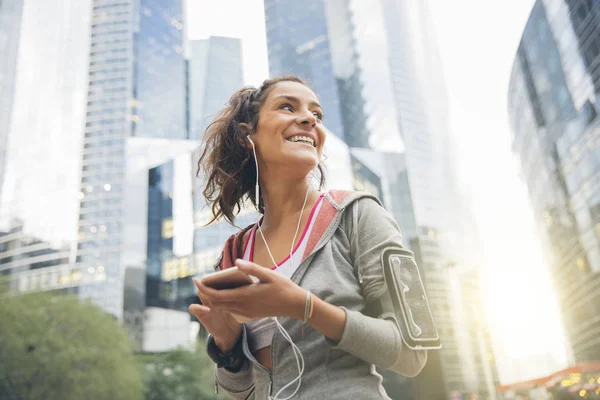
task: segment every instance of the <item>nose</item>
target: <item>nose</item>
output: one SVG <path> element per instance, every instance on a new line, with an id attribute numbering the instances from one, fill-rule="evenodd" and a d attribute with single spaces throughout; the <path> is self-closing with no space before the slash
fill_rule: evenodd
<path id="1" fill-rule="evenodd" d="M 297 123 L 307 125 L 315 126 L 316 124 L 317 118 L 312 112 L 308 111 L 298 117 L 297 122 Z"/>

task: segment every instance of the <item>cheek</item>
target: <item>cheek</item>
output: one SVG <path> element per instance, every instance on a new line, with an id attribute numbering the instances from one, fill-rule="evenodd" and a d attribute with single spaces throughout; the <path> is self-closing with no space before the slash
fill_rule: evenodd
<path id="1" fill-rule="evenodd" d="M 320 145 L 318 151 L 320 156 L 322 154 L 325 147 L 326 140 L 326 136 L 327 136 L 324 130 L 321 125 L 321 128 L 319 128 L 318 127 L 317 132 L 319 136 L 319 141 Z"/>

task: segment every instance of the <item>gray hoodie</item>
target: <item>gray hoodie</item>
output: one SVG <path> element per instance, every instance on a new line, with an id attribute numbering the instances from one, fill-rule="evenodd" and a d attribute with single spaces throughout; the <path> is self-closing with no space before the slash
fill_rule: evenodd
<path id="1" fill-rule="evenodd" d="M 384 277 L 381 256 L 383 249 L 390 247 L 402 247 L 401 234 L 395 221 L 374 196 L 361 192 L 331 191 L 327 194 L 309 238 L 302 262 L 292 277 L 293 281 L 328 303 L 341 307 L 346 313 L 346 321 L 342 337 L 337 344 L 317 331 L 295 319 L 284 317 L 277 318 L 302 353 L 305 363 L 300 389 L 293 398 L 298 400 L 335 399 L 389 399 L 382 385 L 382 379 L 375 368 L 388 369 L 409 377 L 417 375 L 425 365 L 427 354 L 425 350 L 411 350 L 403 342 L 395 320 Z M 279 331 L 275 332 L 271 347 L 272 373 L 256 361 L 249 349 L 245 326 L 243 332 L 243 347 L 246 360 L 241 370 L 234 373 L 222 368 L 215 368 L 216 385 L 224 390 L 234 399 L 244 399 L 255 389 L 255 399 L 262 400 L 274 395 L 299 374 L 292 348 Z M 218 268 L 223 269 L 231 267 L 243 248 L 244 234 L 249 227 L 227 240 Z M 280 399 L 288 396 L 297 388 L 295 384 L 279 395 Z M 353 226 L 356 219 L 358 226 Z"/>

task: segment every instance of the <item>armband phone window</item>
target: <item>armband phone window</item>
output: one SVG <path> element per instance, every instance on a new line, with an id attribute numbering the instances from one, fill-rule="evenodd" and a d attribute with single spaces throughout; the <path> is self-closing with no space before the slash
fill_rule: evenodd
<path id="1" fill-rule="evenodd" d="M 412 252 L 401 248 L 386 248 L 382 254 L 382 261 L 386 281 L 392 300 L 395 316 L 405 344 L 412 349 L 437 349 L 441 348 L 440 340 L 431 311 L 423 282 Z"/>

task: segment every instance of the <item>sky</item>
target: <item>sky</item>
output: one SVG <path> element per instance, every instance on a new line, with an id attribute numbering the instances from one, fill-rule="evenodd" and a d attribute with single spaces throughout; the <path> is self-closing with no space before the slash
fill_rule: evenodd
<path id="1" fill-rule="evenodd" d="M 448 93 L 450 112 L 450 127 L 458 141 L 461 178 L 467 185 L 480 232 L 484 258 L 481 268 L 484 299 L 494 342 L 501 381 L 505 383 L 542 376 L 566 365 L 567 357 L 554 293 L 525 185 L 520 175 L 518 160 L 512 152 L 507 110 L 507 92 L 511 69 L 519 42 L 534 0 L 505 0 L 501 2 L 489 0 L 428 0 L 436 28 Z M 269 76 L 263 4 L 261 0 L 188 0 L 188 34 L 191 39 L 199 39 L 214 35 L 242 38 L 242 44 L 246 84 L 258 85 Z"/>

